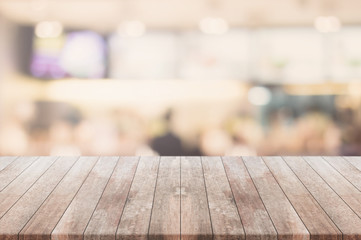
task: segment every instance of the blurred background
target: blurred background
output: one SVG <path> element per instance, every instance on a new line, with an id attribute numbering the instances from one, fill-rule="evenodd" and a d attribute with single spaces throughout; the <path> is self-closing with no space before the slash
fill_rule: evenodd
<path id="1" fill-rule="evenodd" d="M 252 0 L 63 0 L 0 0 L 0 155 L 361 155 L 361 0 Z"/>

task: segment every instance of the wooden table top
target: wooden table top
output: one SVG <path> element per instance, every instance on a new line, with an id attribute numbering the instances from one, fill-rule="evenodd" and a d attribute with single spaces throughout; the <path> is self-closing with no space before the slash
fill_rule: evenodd
<path id="1" fill-rule="evenodd" d="M 361 239 L 361 157 L 0 157 L 0 240 L 44 240 L 48 239 L 65 240 L 164 239 L 238 239 L 265 240 L 318 239 L 322 240 Z"/>

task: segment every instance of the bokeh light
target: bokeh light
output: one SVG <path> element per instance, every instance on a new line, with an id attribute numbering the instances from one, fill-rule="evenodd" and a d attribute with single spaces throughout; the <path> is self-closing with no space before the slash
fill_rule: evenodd
<path id="1" fill-rule="evenodd" d="M 275 0 L 273 4 L 257 1 L 211 0 L 156 1 L 152 0 L 100 1 L 1 0 L 0 8 L 0 155 L 361 155 L 361 44 L 361 2 L 351 0 L 335 1 L 287 1 Z"/>

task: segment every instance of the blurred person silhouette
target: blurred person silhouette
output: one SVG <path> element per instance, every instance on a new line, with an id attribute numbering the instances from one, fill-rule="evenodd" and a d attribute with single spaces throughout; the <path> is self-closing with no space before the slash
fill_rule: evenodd
<path id="1" fill-rule="evenodd" d="M 361 155 L 360 145 L 361 147 L 361 126 L 360 115 L 358 111 L 349 107 L 339 111 L 338 116 L 341 122 L 340 126 L 341 130 L 340 142 L 340 155 L 348 155 L 346 156 Z"/>
<path id="2" fill-rule="evenodd" d="M 159 155 L 164 156 L 181 156 L 188 155 L 183 149 L 181 140 L 172 130 L 172 126 L 171 128 L 172 123 L 173 113 L 172 109 L 169 109 L 165 114 L 163 118 L 165 130 L 164 134 L 156 137 L 151 140 L 150 143 L 151 148 L 159 154 Z"/>

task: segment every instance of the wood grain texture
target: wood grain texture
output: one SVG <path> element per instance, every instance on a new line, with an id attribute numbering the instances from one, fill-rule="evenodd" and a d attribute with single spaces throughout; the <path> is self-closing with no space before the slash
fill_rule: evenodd
<path id="1" fill-rule="evenodd" d="M 349 207 L 310 166 L 308 163 L 306 163 L 302 157 L 283 157 L 286 162 L 316 200 L 341 231 L 343 234 L 343 239 L 346 240 L 357 239 L 361 239 L 361 220 Z"/>
<path id="2" fill-rule="evenodd" d="M 27 190 L 31 187 L 48 168 L 55 162 L 56 158 L 51 158 L 43 159 L 38 159 L 38 160 L 28 168 L 19 176 L 6 187 L 0 194 L 0 218 L 10 209 Z"/>
<path id="3" fill-rule="evenodd" d="M 7 167 L 0 172 L 0 191 L 3 191 L 6 186 L 8 185 L 16 178 L 27 168 L 35 161 L 39 158 L 37 157 L 19 157 L 8 165 Z"/>
<path id="4" fill-rule="evenodd" d="M 301 240 L 341 240 L 341 232 L 343 240 L 361 240 L 361 193 L 360 189 L 361 169 L 361 157 L 189 157 L 32 157 L 6 158 L 0 157 L 0 161 L 7 158 L 6 163 L 0 164 L 0 180 L 4 180 L 3 189 L 0 193 L 0 240 L 113 240 L 194 239 Z"/>
<path id="5" fill-rule="evenodd" d="M 92 169 L 97 161 L 98 157 L 77 157 L 66 157 L 72 159 L 78 159 L 77 161 L 42 205 L 27 224 L 22 230 L 19 235 L 19 240 L 50 240 L 51 233 L 55 227 L 68 206 Z"/>
<path id="6" fill-rule="evenodd" d="M 253 180 L 263 202 L 277 230 L 279 239 L 284 239 L 305 240 L 310 238 L 309 233 L 293 207 L 285 195 L 270 171 L 260 157 L 243 157 L 245 164 Z"/>
<path id="7" fill-rule="evenodd" d="M 107 185 L 96 209 L 90 221 L 84 234 L 84 240 L 114 240 L 116 232 L 127 198 L 130 187 L 138 164 L 139 158 L 131 157 L 121 157 Z"/>
<path id="8" fill-rule="evenodd" d="M 306 161 L 329 185 L 354 211 L 361 218 L 361 192 L 353 185 L 348 181 L 337 171 L 321 157 L 303 157 Z"/>
<path id="9" fill-rule="evenodd" d="M 214 239 L 218 240 L 225 239 L 245 239 L 245 234 L 237 209 L 227 177 L 220 157 L 202 157 L 202 162 L 207 193 Z"/>
<path id="10" fill-rule="evenodd" d="M 349 162 L 344 158 L 340 157 L 322 157 L 333 167 L 345 178 L 351 183 L 360 191 L 361 191 L 361 171 L 356 167 Z"/>
<path id="11" fill-rule="evenodd" d="M 359 156 L 355 156 L 349 157 L 349 156 L 347 157 L 342 157 L 344 158 L 359 170 L 361 171 L 361 157 Z"/>
<path id="12" fill-rule="evenodd" d="M 176 240 L 180 239 L 180 157 L 162 157 L 160 161 L 157 183 L 155 190 L 154 201 L 150 223 L 149 232 L 149 239 L 153 240 L 162 239 L 169 239 Z"/>
<path id="13" fill-rule="evenodd" d="M 17 158 L 19 157 L 11 156 L 3 156 L 1 157 L 0 158 L 0 171 L 7 167 L 10 164 Z"/>
<path id="14" fill-rule="evenodd" d="M 143 240 L 147 239 L 149 230 L 149 221 L 150 221 L 156 183 L 159 164 L 159 157 L 141 157 L 129 192 L 127 201 L 117 230 L 116 239 L 129 240 L 141 239 Z"/>
<path id="15" fill-rule="evenodd" d="M 67 158 L 65 159 L 58 159 L 38 180 L 12 207 L 0 220 L 0 239 L 5 240 L 18 240 L 18 234 L 21 230 L 31 218 L 44 201 L 49 195 L 71 167 L 74 163 L 76 159 Z M 57 157 L 41 157 L 38 161 L 53 163 Z"/>
<path id="16" fill-rule="evenodd" d="M 201 161 L 201 157 L 182 157 L 181 160 L 181 238 L 185 240 L 207 239 L 211 239 L 213 238 L 207 198 Z"/>
<path id="17" fill-rule="evenodd" d="M 308 191 L 284 161 L 281 157 L 263 157 L 264 161 L 273 174 L 278 183 L 300 217 L 307 228 L 311 235 L 311 239 L 318 240 L 342 240 L 342 235 L 336 226 L 309 192 Z"/>
<path id="18" fill-rule="evenodd" d="M 251 240 L 277 240 L 277 233 L 269 216 L 248 172 L 243 162 L 241 157 L 223 157 L 223 162 L 235 200 L 244 228 L 246 235 L 246 239 Z"/>
<path id="19" fill-rule="evenodd" d="M 83 240 L 83 234 L 100 198 L 118 160 L 118 157 L 101 157 L 92 170 L 89 175 L 60 220 L 52 233 L 51 238 L 55 240 Z"/>

